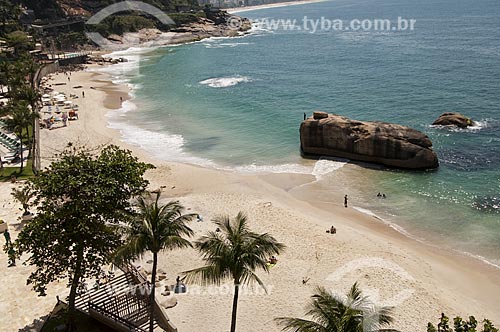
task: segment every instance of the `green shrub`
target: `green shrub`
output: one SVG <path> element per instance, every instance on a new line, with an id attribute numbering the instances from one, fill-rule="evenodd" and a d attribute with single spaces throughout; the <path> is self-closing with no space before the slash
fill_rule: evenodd
<path id="1" fill-rule="evenodd" d="M 483 326 L 481 330 L 477 330 L 479 324 L 478 323 L 474 316 L 469 316 L 469 320 L 464 320 L 460 317 L 455 317 L 453 320 L 453 328 L 450 327 L 450 320 L 443 312 L 441 315 L 440 321 L 437 326 L 437 330 L 433 324 L 429 322 L 427 326 L 427 332 L 499 332 L 498 328 L 495 328 L 493 324 L 490 320 L 486 319 L 482 320 Z"/>

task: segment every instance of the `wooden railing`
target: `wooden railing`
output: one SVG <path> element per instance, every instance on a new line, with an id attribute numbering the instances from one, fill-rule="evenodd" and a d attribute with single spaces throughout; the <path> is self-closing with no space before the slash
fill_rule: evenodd
<path id="1" fill-rule="evenodd" d="M 121 331 L 146 332 L 149 330 L 140 326 L 134 324 L 128 320 L 122 318 L 117 314 L 98 305 L 94 303 L 90 302 L 89 305 L 89 311 L 92 316 L 97 319 L 108 325 L 113 325 L 113 327 Z M 94 315 L 97 313 L 99 315 Z M 95 317 L 100 316 L 102 317 Z"/>
<path id="2" fill-rule="evenodd" d="M 78 309 L 88 313 L 95 318 L 119 331 L 147 332 L 151 309 L 150 297 L 151 285 L 147 280 L 147 277 L 130 264 L 126 264 L 119 267 L 124 273 L 115 277 L 100 288 L 82 295 L 77 301 L 77 305 Z M 177 328 L 170 321 L 165 311 L 159 304 L 156 299 L 153 305 L 155 320 L 155 327 L 158 327 L 167 332 L 177 332 Z"/>

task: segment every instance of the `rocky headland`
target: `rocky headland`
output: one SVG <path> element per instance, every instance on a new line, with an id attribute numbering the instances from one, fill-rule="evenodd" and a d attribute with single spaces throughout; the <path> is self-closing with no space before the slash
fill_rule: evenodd
<path id="1" fill-rule="evenodd" d="M 323 112 L 314 112 L 313 116 L 301 122 L 300 131 L 301 148 L 304 155 L 330 156 L 350 159 L 360 161 L 381 164 L 386 166 L 407 169 L 430 169 L 439 167 L 437 155 L 432 149 L 432 143 L 428 136 L 421 132 L 405 126 L 382 122 L 367 122 L 354 120 L 338 115 L 330 114 Z"/>

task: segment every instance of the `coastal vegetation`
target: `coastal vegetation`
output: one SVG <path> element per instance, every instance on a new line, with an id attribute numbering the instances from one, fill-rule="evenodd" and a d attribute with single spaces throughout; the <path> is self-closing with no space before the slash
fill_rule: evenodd
<path id="1" fill-rule="evenodd" d="M 196 242 L 195 246 L 202 256 L 206 264 L 205 266 L 185 272 L 189 280 L 199 282 L 203 284 L 213 284 L 220 285 L 224 280 L 233 280 L 234 290 L 230 332 L 236 331 L 237 308 L 240 286 L 254 283 L 258 284 L 267 291 L 263 282 L 254 272 L 259 269 L 269 272 L 270 265 L 268 260 L 272 255 L 276 255 L 282 252 L 286 246 L 267 233 L 259 234 L 249 230 L 247 216 L 240 211 L 233 220 L 228 216 L 222 216 L 215 219 L 216 231 L 211 231 Z"/>
<path id="2" fill-rule="evenodd" d="M 98 32 L 105 36 L 113 34 L 121 35 L 127 32 L 136 32 L 145 28 L 156 28 L 162 31 L 167 31 L 173 26 L 166 26 L 155 18 L 141 12 L 129 11 L 120 12 L 108 17 L 97 25 L 83 25 L 84 20 L 117 1 L 109 0 L 97 1 L 47 0 L 40 1 L 28 0 L 21 0 L 13 3 L 5 0 L 0 0 L 0 39 L 16 38 L 19 42 L 23 28 L 31 23 L 42 27 L 49 26 L 53 23 L 62 24 L 61 28 L 35 29 L 29 29 L 30 34 L 48 49 L 55 47 L 67 50 L 89 46 L 91 42 L 86 38 L 85 29 Z M 145 0 L 144 2 L 154 6 L 168 14 L 176 22 L 176 26 L 196 22 L 199 17 L 206 17 L 197 0 Z"/>
<path id="3" fill-rule="evenodd" d="M 24 169 L 26 163 L 25 156 L 30 157 L 34 135 L 35 121 L 39 116 L 38 110 L 39 106 L 40 94 L 35 85 L 35 75 L 39 67 L 29 52 L 32 47 L 32 42 L 24 32 L 20 31 L 16 31 L 8 34 L 5 38 L 5 47 L 0 54 L 0 93 L 6 102 L 0 103 L 0 117 L 2 120 L 2 126 L 16 134 L 18 141 L 14 142 L 12 138 L 4 137 L 4 144 L 11 151 L 13 160 L 19 159 L 19 171 L 14 175 L 21 176 L 26 176 Z M 6 173 L 15 174 L 12 172 L 4 171 L 3 177 Z"/>
<path id="4" fill-rule="evenodd" d="M 439 323 L 437 324 L 437 328 L 431 323 L 429 321 L 427 328 L 427 332 L 497 332 L 500 330 L 495 327 L 491 321 L 485 318 L 482 322 L 482 328 L 479 323 L 474 316 L 470 316 L 467 321 L 458 316 L 453 319 L 453 327 L 450 326 L 451 323 L 449 318 L 442 312 Z"/>
<path id="5" fill-rule="evenodd" d="M 315 294 L 312 297 L 312 301 L 308 304 L 306 315 L 313 319 L 309 320 L 299 318 L 283 317 L 275 319 L 279 324 L 283 326 L 283 331 L 304 332 L 320 331 L 329 332 L 391 332 L 389 331 L 397 332 L 397 330 L 388 327 L 393 321 L 392 312 L 392 308 L 388 307 L 378 308 L 363 294 L 356 282 L 350 289 L 344 298 L 335 295 L 321 287 L 316 288 Z"/>
<path id="6" fill-rule="evenodd" d="M 68 330 L 72 328 L 75 309 L 75 301 L 77 289 L 81 282 L 88 278 L 98 277 L 103 266 L 111 262 L 110 256 L 122 243 L 121 237 L 112 226 L 129 220 L 134 213 L 129 199 L 142 193 L 149 182 L 142 177 L 152 165 L 140 162 L 128 151 L 122 150 L 115 146 L 104 147 L 97 155 L 86 150 L 70 146 L 57 157 L 57 161 L 26 184 L 34 194 L 32 206 L 37 208 L 37 214 L 19 233 L 15 246 L 19 255 L 28 254 L 26 264 L 35 267 L 27 281 L 40 296 L 46 295 L 46 290 L 50 283 L 59 280 L 66 280 L 70 289 L 68 300 Z"/>
<path id="7" fill-rule="evenodd" d="M 98 277 L 107 264 L 130 262 L 151 252 L 152 258 L 150 302 L 155 302 L 155 288 L 159 254 L 164 251 L 192 247 L 188 238 L 194 235 L 188 223 L 196 214 L 186 214 L 183 206 L 177 200 L 162 204 L 160 192 L 146 192 L 148 182 L 144 177 L 145 172 L 154 166 L 139 161 L 128 152 L 113 145 L 94 151 L 69 146 L 67 150 L 56 156 L 53 164 L 21 187 L 13 189 L 12 196 L 22 204 L 25 215 L 31 210 L 37 213 L 34 219 L 25 224 L 14 245 L 19 255 L 26 255 L 32 272 L 27 281 L 39 295 L 44 296 L 51 283 L 62 280 L 68 282 L 69 296 L 61 320 L 71 331 L 72 327 L 87 325 L 86 317 L 75 310 L 76 289 L 86 280 Z M 0 170 L 0 180 L 32 177 L 32 159 L 22 162 L 27 153 L 32 156 L 35 121 L 38 117 L 40 95 L 36 89 L 34 79 L 38 66 L 29 53 L 33 48 L 36 40 L 47 46 L 53 44 L 60 49 L 67 49 L 88 43 L 81 31 L 71 31 L 40 39 L 33 38 L 21 30 L 18 20 L 22 11 L 13 1 L 0 0 L 0 36 L 5 43 L 0 56 L 0 92 L 8 101 L 0 107 L 0 116 L 5 126 L 19 137 L 19 152 L 21 161 L 19 169 L 6 168 Z M 218 285 L 227 280 L 232 281 L 234 288 L 231 319 L 231 332 L 236 331 L 239 295 L 242 287 L 253 283 L 266 289 L 256 270 L 269 272 L 274 263 L 269 258 L 282 252 L 286 246 L 267 233 L 259 234 L 249 229 L 247 216 L 240 212 L 235 218 L 224 216 L 216 218 L 214 230 L 195 242 L 194 246 L 203 258 L 205 266 L 185 272 L 188 281 Z M 355 282 L 345 298 L 337 297 L 321 286 L 317 288 L 306 313 L 307 318 L 281 317 L 275 320 L 286 331 L 332 331 L 336 332 L 397 331 L 389 327 L 393 321 L 391 307 L 375 308 Z M 53 21 L 59 15 L 67 17 L 87 16 L 116 1 L 22 0 L 16 2 L 35 9 L 35 19 Z M 160 26 L 152 19 L 129 11 L 109 18 L 94 28 L 104 35 L 134 32 L 144 28 L 170 29 Z M 457 317 L 452 321 L 443 314 L 436 328 L 431 322 L 427 327 L 427 332 L 499 332 L 487 318 L 479 322 L 471 315 L 467 320 Z M 198 10 L 196 1 L 175 1 L 152 0 L 148 2 L 164 10 L 180 25 L 192 23 L 206 16 L 206 12 Z M 425 321 L 417 321 L 410 324 L 425 328 Z M 150 332 L 153 328 L 153 308 L 151 308 Z M 350 252 L 341 257 L 351 258 L 356 255 Z M 191 319 L 201 319 L 193 314 Z M 304 241 L 312 238 L 303 236 Z"/>
<path id="8" fill-rule="evenodd" d="M 119 225 L 120 233 L 124 235 L 124 243 L 117 251 L 115 255 L 115 261 L 119 264 L 125 261 L 132 261 L 142 256 L 147 252 L 151 252 L 153 256 L 153 264 L 151 276 L 150 303 L 155 303 L 155 289 L 158 260 L 158 255 L 161 251 L 182 248 L 191 247 L 191 243 L 185 238 L 193 236 L 193 232 L 186 224 L 196 215 L 192 214 L 184 214 L 184 207 L 177 201 L 172 201 L 166 204 L 159 203 L 161 193 L 158 191 L 153 193 L 145 192 L 137 201 L 136 207 L 138 211 L 134 217 L 130 219 L 126 225 Z M 150 332 L 153 332 L 154 316 L 154 306 L 151 305 L 149 328 Z"/>
<path id="9" fill-rule="evenodd" d="M 25 187 L 17 188 L 13 188 L 12 191 L 12 196 L 20 203 L 21 203 L 23 210 L 23 216 L 29 215 L 30 214 L 29 207 L 30 202 L 34 195 L 34 194 L 29 186 L 23 186 Z"/>

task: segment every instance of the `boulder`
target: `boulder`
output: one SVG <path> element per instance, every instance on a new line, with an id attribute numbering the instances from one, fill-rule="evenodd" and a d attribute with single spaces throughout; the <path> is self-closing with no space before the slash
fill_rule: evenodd
<path id="1" fill-rule="evenodd" d="M 116 34 L 111 34 L 106 38 L 109 39 L 111 41 L 119 43 L 122 43 L 123 41 L 123 40 L 122 36 L 120 36 Z"/>
<path id="2" fill-rule="evenodd" d="M 316 120 L 327 118 L 328 118 L 328 113 L 324 112 L 317 111 L 313 112 L 313 118 Z"/>
<path id="3" fill-rule="evenodd" d="M 302 152 L 307 155 L 330 156 L 380 164 L 392 167 L 408 169 L 427 169 L 439 167 L 437 155 L 432 149 L 432 143 L 426 135 L 419 131 L 405 126 L 381 122 L 367 122 L 352 120 L 342 116 L 314 111 L 314 116 L 303 121 L 300 127 L 300 136 Z"/>
<path id="4" fill-rule="evenodd" d="M 467 117 L 459 113 L 453 112 L 448 112 L 441 114 L 440 117 L 433 122 L 433 125 L 449 126 L 453 126 L 461 128 L 466 128 L 469 126 L 473 126 L 475 125 L 474 121 Z"/>
<path id="5" fill-rule="evenodd" d="M 177 305 L 178 301 L 175 297 L 171 296 L 168 296 L 167 298 L 160 303 L 160 305 L 166 309 L 169 309 L 174 307 Z"/>

